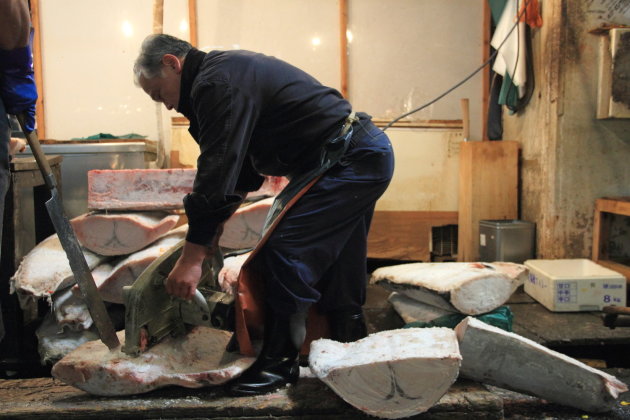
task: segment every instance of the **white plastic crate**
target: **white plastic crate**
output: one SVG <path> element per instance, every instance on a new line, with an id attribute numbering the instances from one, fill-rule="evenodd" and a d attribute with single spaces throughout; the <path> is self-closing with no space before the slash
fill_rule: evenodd
<path id="1" fill-rule="evenodd" d="M 600 310 L 605 306 L 626 306 L 626 280 L 624 276 L 616 272 L 587 259 L 574 259 L 542 260 L 533 259 L 523 262 L 529 270 L 528 280 L 524 283 L 524 291 L 551 311 L 595 311 Z"/>

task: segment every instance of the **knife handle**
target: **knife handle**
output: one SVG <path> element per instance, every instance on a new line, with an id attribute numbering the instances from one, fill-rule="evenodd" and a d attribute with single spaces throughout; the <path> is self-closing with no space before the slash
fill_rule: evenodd
<path id="1" fill-rule="evenodd" d="M 15 115 L 25 136 L 33 154 L 47 186 L 51 190 L 56 188 L 56 182 L 50 166 L 43 151 L 42 150 L 35 130 L 29 131 L 26 130 L 26 117 L 23 113 Z"/>

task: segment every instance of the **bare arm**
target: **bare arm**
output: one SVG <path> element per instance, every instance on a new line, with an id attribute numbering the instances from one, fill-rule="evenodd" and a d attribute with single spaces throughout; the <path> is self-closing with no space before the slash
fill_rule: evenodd
<path id="1" fill-rule="evenodd" d="M 18 48 L 25 47 L 28 43 L 31 22 L 28 4 L 28 0 L 0 0 L 0 49 L 11 50 Z"/>

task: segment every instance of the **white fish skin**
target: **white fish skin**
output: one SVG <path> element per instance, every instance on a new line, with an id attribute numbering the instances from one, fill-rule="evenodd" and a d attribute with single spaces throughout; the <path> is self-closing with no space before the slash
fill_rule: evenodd
<path id="1" fill-rule="evenodd" d="M 522 282 L 527 270 L 525 266 L 511 263 L 410 263 L 378 268 L 372 273 L 371 282 L 382 286 L 391 291 L 396 291 L 416 300 L 450 311 L 473 315 L 490 312 L 505 303 Z"/>
<path id="2" fill-rule="evenodd" d="M 471 317 L 467 317 L 457 325 L 455 329 L 463 358 L 460 375 L 474 380 L 538 397 L 553 402 L 591 412 L 606 412 L 612 409 L 619 394 L 628 391 L 628 386 L 613 376 L 584 364 L 577 360 L 552 350 L 524 337 L 497 328 Z"/>
<path id="3" fill-rule="evenodd" d="M 55 291 L 63 289 L 74 283 L 74 277 L 66 255 L 56 234 L 54 234 L 41 242 L 26 255 L 11 280 L 11 293 L 17 293 L 20 301 L 25 300 L 42 298 L 49 298 Z M 96 254 L 86 249 L 82 249 L 88 266 L 91 270 L 109 258 Z"/>

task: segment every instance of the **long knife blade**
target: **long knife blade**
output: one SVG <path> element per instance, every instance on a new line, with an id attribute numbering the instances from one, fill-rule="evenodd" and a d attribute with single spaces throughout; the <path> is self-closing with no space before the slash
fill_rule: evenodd
<path id="1" fill-rule="evenodd" d="M 45 204 L 56 232 L 69 261 L 70 268 L 79 287 L 93 321 L 104 344 L 111 350 L 117 348 L 120 344 L 110 317 L 100 296 L 89 268 L 75 234 L 63 209 L 56 185 L 55 178 L 42 150 L 35 131 L 26 131 L 25 115 L 17 115 L 18 120 L 30 146 L 46 184 L 50 191 L 51 197 Z"/>

